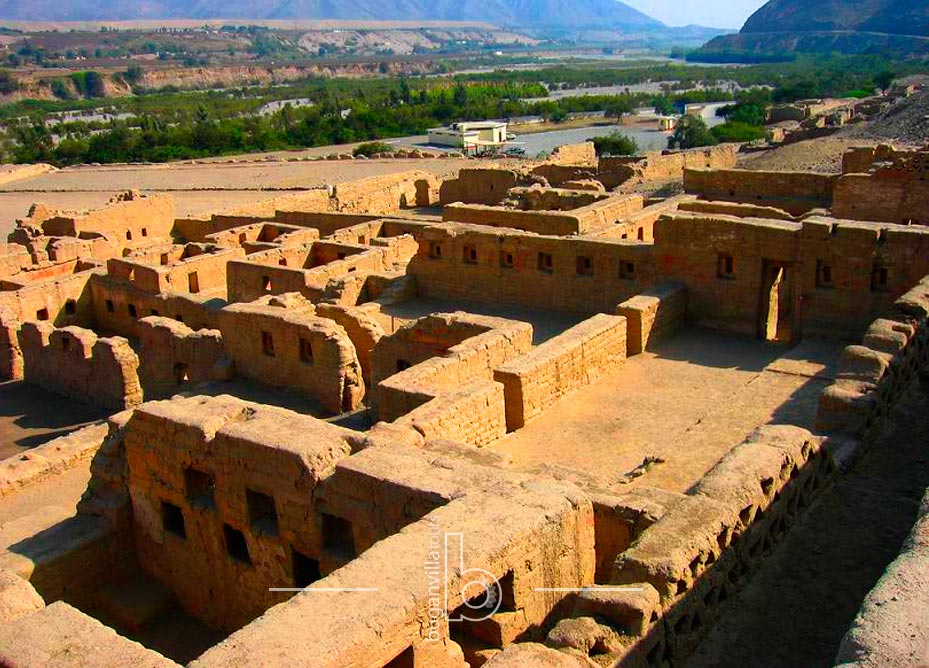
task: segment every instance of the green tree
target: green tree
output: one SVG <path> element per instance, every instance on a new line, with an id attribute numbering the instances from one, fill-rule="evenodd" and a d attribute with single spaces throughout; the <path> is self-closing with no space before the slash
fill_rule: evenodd
<path id="1" fill-rule="evenodd" d="M 674 105 L 668 97 L 664 96 L 656 96 L 652 101 L 656 114 L 663 115 L 671 115 L 674 111 Z"/>
<path id="2" fill-rule="evenodd" d="M 874 76 L 874 81 L 882 92 L 886 92 L 892 85 L 895 78 L 894 72 L 885 69 Z"/>
<path id="3" fill-rule="evenodd" d="M 718 140 L 699 116 L 686 115 L 680 119 L 672 135 L 668 139 L 668 149 L 688 149 L 706 146 L 712 146 L 718 144 Z"/>
<path id="4" fill-rule="evenodd" d="M 639 151 L 639 147 L 635 140 L 628 136 L 618 131 L 605 136 L 594 137 L 588 140 L 593 142 L 597 156 L 615 156 L 636 155 Z"/>
<path id="5" fill-rule="evenodd" d="M 609 118 L 620 118 L 625 115 L 635 112 L 635 105 L 632 98 L 624 96 L 608 102 L 605 106 L 605 116 Z"/>

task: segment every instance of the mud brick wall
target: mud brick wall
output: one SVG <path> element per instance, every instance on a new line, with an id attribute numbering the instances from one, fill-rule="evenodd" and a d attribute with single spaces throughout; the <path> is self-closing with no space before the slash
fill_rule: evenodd
<path id="1" fill-rule="evenodd" d="M 151 294 L 158 294 L 172 292 L 220 292 L 224 298 L 227 283 L 226 268 L 230 261 L 245 257 L 245 251 L 240 248 L 199 247 L 194 244 L 185 249 L 182 258 L 166 264 L 150 265 L 130 258 L 124 259 L 115 258 L 108 261 L 108 274 L 113 277 L 130 283 L 137 288 Z"/>
<path id="2" fill-rule="evenodd" d="M 895 302 L 886 317 L 875 320 L 868 329 L 860 345 L 851 345 L 844 350 L 840 358 L 836 381 L 824 390 L 820 398 L 816 420 L 817 429 L 829 433 L 841 434 L 869 442 L 879 430 L 898 399 L 929 362 L 929 278 L 924 278 Z"/>
<path id="3" fill-rule="evenodd" d="M 506 427 L 509 432 L 519 429 L 565 395 L 576 389 L 589 385 L 599 376 L 624 360 L 626 356 L 626 320 L 622 317 L 598 314 L 534 348 L 527 354 L 509 361 L 494 370 L 494 379 L 503 385 L 506 405 Z"/>
<path id="4" fill-rule="evenodd" d="M 658 641 L 654 655 L 666 661 L 681 661 L 689 655 L 719 613 L 721 605 L 731 597 L 785 534 L 788 528 L 811 503 L 816 494 L 829 484 L 836 471 L 830 449 L 818 438 L 797 427 L 787 425 L 761 427 L 719 461 L 684 499 L 676 503 L 615 560 L 610 581 L 612 585 L 650 584 L 659 593 Z"/>
<path id="5" fill-rule="evenodd" d="M 591 239 L 620 239 L 653 242 L 654 238 L 653 225 L 661 216 L 678 210 L 682 204 L 693 201 L 694 196 L 688 195 L 677 195 L 649 205 L 624 217 L 615 223 L 592 231 L 584 236 Z"/>
<path id="6" fill-rule="evenodd" d="M 687 287 L 681 283 L 668 283 L 657 286 L 618 305 L 616 311 L 617 315 L 625 317 L 627 324 L 628 355 L 638 354 L 647 349 L 648 345 L 669 337 L 686 323 L 687 311 Z"/>
<path id="7" fill-rule="evenodd" d="M 105 273 L 102 268 L 95 268 L 68 275 L 30 283 L 16 290 L 0 291 L 0 309 L 8 309 L 19 321 L 46 319 L 60 326 L 69 325 L 89 326 L 92 322 L 91 318 L 92 302 L 88 286 L 92 276 Z"/>
<path id="8" fill-rule="evenodd" d="M 853 147 L 847 150 L 842 157 L 842 174 L 848 174 L 852 173 L 863 174 L 870 172 L 877 162 L 893 162 L 898 160 L 911 158 L 917 155 L 918 151 L 898 149 L 888 144 L 880 144 L 876 146 Z"/>
<path id="9" fill-rule="evenodd" d="M 505 435 L 507 430 L 504 395 L 504 388 L 500 383 L 483 380 L 475 380 L 440 395 L 437 399 L 428 401 L 397 419 L 393 424 L 400 426 L 408 426 L 428 439 L 438 438 L 447 439 L 480 447 L 492 443 Z"/>
<path id="10" fill-rule="evenodd" d="M 440 203 L 444 206 L 458 202 L 468 204 L 478 204 L 491 206 L 500 204 L 506 197 L 509 190 L 523 183 L 526 179 L 523 175 L 514 170 L 483 168 L 467 168 L 461 169 L 456 179 L 445 180 L 440 187 Z"/>
<path id="11" fill-rule="evenodd" d="M 316 306 L 316 315 L 322 318 L 327 318 L 333 320 L 345 330 L 355 349 L 362 371 L 365 382 L 370 385 L 372 376 L 371 361 L 371 352 L 385 334 L 384 329 L 372 316 L 365 311 L 355 307 L 321 303 Z"/>
<path id="12" fill-rule="evenodd" d="M 481 205 L 456 203 L 445 206 L 442 212 L 443 221 L 515 229 L 540 234 L 559 236 L 573 235 L 589 231 L 581 228 L 583 224 L 576 212 L 526 211 L 496 206 L 494 207 Z"/>
<path id="13" fill-rule="evenodd" d="M 23 363 L 22 352 L 19 342 L 20 321 L 7 309 L 0 309 L 0 379 L 7 380 L 18 380 L 23 378 Z"/>
<path id="14" fill-rule="evenodd" d="M 797 221 L 796 217 L 783 210 L 772 207 L 741 203 L 692 200 L 683 202 L 678 206 L 678 210 L 699 213 L 729 215 L 746 218 L 758 218 L 774 220 Z"/>
<path id="15" fill-rule="evenodd" d="M 41 223 L 44 233 L 49 236 L 64 236 L 75 237 L 89 233 L 96 233 L 126 242 L 137 242 L 145 240 L 169 238 L 174 222 L 174 200 L 170 195 L 150 195 L 126 194 L 115 198 L 103 208 L 81 214 L 66 212 L 56 212 Z"/>
<path id="16" fill-rule="evenodd" d="M 375 386 L 371 407 L 379 420 L 393 421 L 439 396 L 473 380 L 492 380 L 495 367 L 531 350 L 532 328 L 528 323 L 459 313 L 428 316 L 382 340 L 372 353 L 373 382 Z M 447 342 L 463 335 L 460 343 L 448 347 Z M 407 368 L 401 369 L 397 359 L 402 359 Z M 428 355 L 430 347 L 440 354 Z M 422 359 L 414 364 L 414 355 Z"/>
<path id="17" fill-rule="evenodd" d="M 581 143 L 565 145 L 556 148 L 547 161 L 553 164 L 564 165 L 572 165 L 597 166 L 597 158 L 595 148 L 593 142 L 586 141 Z"/>
<path id="18" fill-rule="evenodd" d="M 321 210 L 316 210 L 282 209 L 275 212 L 274 220 L 284 224 L 315 229 L 319 231 L 321 237 L 326 237 L 346 228 L 378 220 L 380 216 L 375 214 L 336 212 Z"/>
<path id="19" fill-rule="evenodd" d="M 139 359 L 126 340 L 120 337 L 100 338 L 92 331 L 76 327 L 57 329 L 48 322 L 25 322 L 20 329 L 20 344 L 23 354 L 24 380 L 51 392 L 72 398 L 81 402 L 117 410 L 139 405 L 142 400 L 142 391 L 138 376 Z"/>
<path id="20" fill-rule="evenodd" d="M 338 461 L 350 455 L 347 430 L 290 411 L 224 397 L 196 397 L 146 404 L 131 416 L 125 431 L 128 489 L 131 497 L 137 554 L 141 567 L 171 588 L 187 612 L 213 626 L 231 631 L 251 621 L 269 607 L 290 597 L 290 593 L 270 592 L 269 587 L 295 587 L 294 551 L 317 563 L 321 574 L 332 572 L 349 557 L 329 547 L 326 522 L 313 501 L 318 487 L 333 471 Z M 173 524 L 165 521 L 164 502 L 173 505 Z M 238 551 L 230 551 L 230 532 L 238 532 Z"/>
<path id="21" fill-rule="evenodd" d="M 594 179 L 598 179 L 597 169 L 596 165 L 567 165 L 546 163 L 532 168 L 530 173 L 536 176 L 544 178 L 550 186 L 559 187 L 568 182 L 572 181 Z"/>
<path id="22" fill-rule="evenodd" d="M 176 293 L 154 295 L 136 288 L 132 285 L 98 274 L 89 284 L 89 291 L 92 299 L 94 327 L 113 332 L 131 339 L 139 339 L 141 335 L 140 319 L 150 316 L 163 316 L 185 323 L 194 330 L 218 328 L 219 313 L 222 302 L 218 304 L 207 296 Z"/>
<path id="23" fill-rule="evenodd" d="M 233 228 L 212 234 L 206 236 L 206 243 L 229 247 L 243 247 L 247 249 L 255 244 L 270 243 L 278 245 L 292 245 L 312 242 L 319 239 L 320 231 L 310 228 L 267 222 L 261 222 Z"/>
<path id="24" fill-rule="evenodd" d="M 29 251 L 23 246 L 19 244 L 10 243 L 8 244 L 0 244 L 0 278 L 6 278 L 17 274 L 33 265 L 33 260 Z"/>
<path id="25" fill-rule="evenodd" d="M 423 557 L 418 547 L 428 543 L 435 529 L 464 535 L 466 568 L 479 568 L 505 582 L 507 606 L 482 625 L 484 642 L 500 646 L 524 634 L 540 640 L 539 627 L 565 607 L 565 596 L 551 590 L 555 588 L 580 587 L 593 576 L 593 524 L 590 503 L 557 484 L 533 492 L 509 485 L 503 486 L 499 496 L 472 492 L 433 511 L 427 517 L 382 540 L 338 572 L 319 582 L 320 591 L 294 598 L 267 612 L 262 625 L 251 625 L 204 654 L 192 665 L 196 668 L 210 668 L 234 664 L 251 665 L 267 652 L 261 648 L 276 647 L 282 656 L 294 657 L 310 644 L 320 668 L 350 665 L 385 666 L 397 657 L 432 668 L 456 668 L 464 663 L 460 650 L 446 640 L 447 624 L 441 624 L 436 635 L 431 635 L 428 622 L 430 598 L 429 578 L 423 578 Z M 448 606 L 451 611 L 460 605 L 462 587 L 472 574 L 456 568 L 441 574 L 437 589 L 450 592 Z M 384 578 L 388 569 L 396 586 L 381 588 L 367 597 L 331 590 L 338 587 L 367 586 Z M 547 569 L 532 568 L 537 563 L 551 564 Z M 477 512 L 483 519 L 478 524 L 471 520 Z M 377 619 L 377 629 L 372 628 L 371 619 Z M 433 478 L 440 472 L 433 467 Z"/>
<path id="26" fill-rule="evenodd" d="M 515 201 L 515 207 L 525 211 L 569 211 L 589 205 L 609 197 L 603 190 L 596 191 L 565 188 L 544 188 L 538 184 L 530 187 L 520 187 L 512 188 L 508 194 L 508 203 Z"/>
<path id="27" fill-rule="evenodd" d="M 396 227 L 413 235 L 419 243 L 419 252 L 410 262 L 407 273 L 415 277 L 420 296 L 483 301 L 496 304 L 527 306 L 580 313 L 613 312 L 616 304 L 655 282 L 652 266 L 652 245 L 620 240 L 547 237 L 505 230 L 492 231 L 476 226 L 452 224 L 432 225 L 397 223 L 391 221 L 386 224 L 389 229 Z M 464 251 L 475 248 L 478 260 L 472 263 Z M 541 263 L 545 256 L 551 256 L 551 269 Z M 590 271 L 586 269 L 585 258 L 590 260 Z M 442 255 L 434 253 L 438 246 Z"/>
<path id="28" fill-rule="evenodd" d="M 232 304 L 220 312 L 219 327 L 228 356 L 233 360 L 238 374 L 262 383 L 306 393 L 318 400 L 325 409 L 336 414 L 357 408 L 364 396 L 365 391 L 361 368 L 354 347 L 344 329 L 333 321 L 275 306 L 252 304 Z"/>
<path id="29" fill-rule="evenodd" d="M 631 180 L 642 181 L 674 180 L 681 179 L 684 169 L 729 169 L 735 166 L 739 146 L 732 144 L 723 144 L 715 147 L 692 149 L 681 151 L 659 151 L 647 152 L 640 156 L 631 156 L 603 157 L 598 160 L 599 179 L 609 189 Z"/>
<path id="30" fill-rule="evenodd" d="M 929 224 L 929 216 L 926 211 L 929 204 L 929 183 L 926 179 L 929 169 L 918 159 L 897 162 L 892 168 L 883 169 L 871 174 L 844 174 L 837 180 L 833 210 L 837 217 L 853 219 L 907 224 L 914 223 L 924 225 Z"/>
<path id="31" fill-rule="evenodd" d="M 684 169 L 684 188 L 687 193 L 699 195 L 702 199 L 750 203 L 782 209 L 794 215 L 804 214 L 816 208 L 827 208 L 833 205 L 833 191 L 839 176 L 799 172 L 772 172 L 726 169 Z"/>
<path id="32" fill-rule="evenodd" d="M 438 201 L 439 182 L 433 175 L 415 170 L 388 175 L 376 176 L 339 184 L 334 187 L 334 197 L 337 201 L 336 210 L 350 213 L 355 212 L 371 214 L 389 214 L 406 208 L 427 207 Z"/>
<path id="33" fill-rule="evenodd" d="M 225 352 L 221 333 L 216 330 L 204 330 L 194 331 L 182 323 L 169 318 L 149 316 L 140 320 L 141 365 L 139 371 L 140 378 L 145 395 L 149 399 L 170 396 L 179 391 L 183 391 L 185 385 L 204 381 L 228 379 L 234 371 L 231 364 L 225 363 Z"/>
<path id="34" fill-rule="evenodd" d="M 908 227 L 859 223 L 819 217 L 804 219 L 799 241 L 798 256 L 804 267 L 800 273 L 802 296 L 801 312 L 803 332 L 830 336 L 843 335 L 848 341 L 858 338 L 874 319 L 887 314 L 893 307 L 894 301 L 922 279 L 929 271 L 929 230 L 920 226 Z M 823 267 L 830 267 L 832 282 L 824 285 L 822 275 Z"/>

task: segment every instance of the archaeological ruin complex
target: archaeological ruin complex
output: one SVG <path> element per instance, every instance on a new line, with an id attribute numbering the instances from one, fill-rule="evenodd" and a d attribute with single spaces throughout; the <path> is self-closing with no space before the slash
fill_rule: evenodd
<path id="1" fill-rule="evenodd" d="M 929 358 L 929 152 L 878 147 L 849 151 L 841 175 L 736 170 L 736 145 L 599 160 L 587 144 L 561 149 L 552 161 L 518 168 L 470 168 L 446 180 L 415 170 L 276 196 L 259 204 L 198 217 L 177 217 L 171 196 L 128 192 L 95 211 L 67 212 L 36 204 L 0 248 L 0 376 L 56 397 L 38 411 L 76 403 L 106 418 L 0 461 L 0 665 L 22 668 L 45 666 L 458 668 L 536 666 L 680 667 L 736 594 L 818 495 L 868 447 Z M 885 632 L 858 628 L 851 665 L 865 666 Z M 681 181 L 684 191 L 660 197 L 642 184 Z"/>

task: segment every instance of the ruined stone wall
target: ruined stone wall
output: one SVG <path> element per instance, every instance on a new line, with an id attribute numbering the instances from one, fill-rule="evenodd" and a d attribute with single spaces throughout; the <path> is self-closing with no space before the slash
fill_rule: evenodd
<path id="1" fill-rule="evenodd" d="M 24 380 L 51 392 L 72 398 L 81 402 L 119 411 L 140 404 L 142 400 L 142 391 L 138 376 L 139 359 L 126 340 L 120 337 L 100 338 L 92 331 L 76 327 L 57 329 L 47 322 L 24 322 L 20 331 L 20 344 L 23 356 Z"/>
<path id="2" fill-rule="evenodd" d="M 647 350 L 650 343 L 655 343 L 670 336 L 684 325 L 687 315 L 687 287 L 680 283 L 670 283 L 657 286 L 617 305 L 616 314 L 625 317 L 627 322 L 628 355 L 635 355 Z"/>
<path id="3" fill-rule="evenodd" d="M 702 199 L 750 203 L 757 205 L 775 207 L 796 215 L 804 214 L 816 208 L 827 208 L 833 205 L 833 191 L 839 178 L 835 175 L 798 172 L 772 172 L 726 169 L 689 169 L 684 169 L 684 188 L 687 193 L 699 195 Z"/>
<path id="4" fill-rule="evenodd" d="M 494 370 L 494 379 L 504 386 L 507 431 L 513 431 L 520 428 L 562 397 L 574 390 L 588 385 L 601 375 L 623 361 L 626 356 L 626 320 L 622 317 L 598 314 L 534 348 L 527 354 L 509 361 Z"/>
<path id="5" fill-rule="evenodd" d="M 430 297 L 473 300 L 498 304 L 517 305 L 583 313 L 613 312 L 616 304 L 657 281 L 651 269 L 652 245 L 621 240 L 547 237 L 505 230 L 489 231 L 485 228 L 455 224 L 429 225 L 388 222 L 385 227 L 411 233 L 419 243 L 419 251 L 408 266 L 408 273 L 415 277 L 419 295 Z M 476 252 L 476 261 L 471 261 L 471 248 Z"/>
<path id="6" fill-rule="evenodd" d="M 190 614 L 217 628 L 235 630 L 292 594 L 268 591 L 272 587 L 306 586 L 307 572 L 300 573 L 301 564 L 318 569 L 314 579 L 336 569 L 351 557 L 333 546 L 340 537 L 313 502 L 317 488 L 332 473 L 337 462 L 350 454 L 346 430 L 285 410 L 224 397 L 217 398 L 195 397 L 187 399 L 148 403 L 134 413 L 126 427 L 125 448 L 137 554 L 141 567 L 167 585 Z"/>
<path id="7" fill-rule="evenodd" d="M 139 320 L 141 346 L 139 376 L 146 398 L 150 399 L 166 397 L 185 390 L 187 385 L 214 380 L 228 380 L 234 372 L 234 365 L 226 358 L 222 335 L 218 330 L 193 330 L 180 322 L 169 318 L 148 316 Z"/>
<path id="8" fill-rule="evenodd" d="M 325 409 L 336 414 L 355 409 L 363 399 L 365 391 L 361 368 L 353 345 L 344 329 L 333 321 L 306 313 L 268 304 L 252 304 L 229 305 L 220 312 L 219 325 L 227 355 L 234 361 L 237 374 L 269 385 L 289 388 L 315 397 Z"/>

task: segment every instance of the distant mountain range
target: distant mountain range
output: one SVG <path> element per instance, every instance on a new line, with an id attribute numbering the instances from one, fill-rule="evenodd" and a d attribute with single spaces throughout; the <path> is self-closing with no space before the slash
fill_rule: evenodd
<path id="1" fill-rule="evenodd" d="M 0 0 L 0 19 L 28 21 L 103 21 L 153 19 L 321 19 L 392 21 L 440 20 L 447 21 L 478 21 L 508 26 L 574 28 L 583 27 L 629 26 L 644 29 L 663 28 L 664 24 L 617 0 L 275 0 Z"/>
<path id="2" fill-rule="evenodd" d="M 869 53 L 882 52 L 901 55 L 929 52 L 929 2 L 924 0 L 770 0 L 750 17 L 738 34 L 718 37 L 707 43 L 699 52 L 704 55 L 717 54 L 755 55 L 798 52 L 823 53 Z"/>

